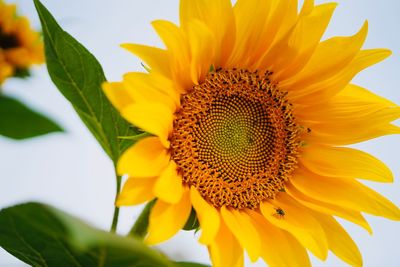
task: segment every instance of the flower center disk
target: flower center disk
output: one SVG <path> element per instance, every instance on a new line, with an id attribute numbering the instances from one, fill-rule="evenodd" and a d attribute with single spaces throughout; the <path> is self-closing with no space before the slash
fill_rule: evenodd
<path id="1" fill-rule="evenodd" d="M 2 31 L 1 26 L 0 27 L 0 49 L 7 49 L 14 48 L 19 46 L 19 41 L 16 35 L 12 34 L 8 34 Z"/>
<path id="2" fill-rule="evenodd" d="M 285 183 L 297 164 L 296 158 L 299 146 L 298 127 L 292 114 L 292 107 L 286 98 L 286 94 L 278 89 L 276 85 L 271 83 L 268 72 L 261 74 L 244 70 L 219 70 L 208 74 L 203 83 L 194 87 L 190 92 L 181 96 L 181 107 L 175 114 L 172 133 L 170 137 L 172 158 L 176 163 L 184 182 L 191 186 L 195 186 L 205 200 L 217 208 L 224 206 L 237 209 L 249 208 L 256 209 L 263 200 L 274 197 L 278 191 L 283 189 Z"/>

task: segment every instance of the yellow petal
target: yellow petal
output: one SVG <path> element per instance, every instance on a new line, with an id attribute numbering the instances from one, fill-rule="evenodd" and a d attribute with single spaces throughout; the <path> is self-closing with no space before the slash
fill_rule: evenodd
<path id="1" fill-rule="evenodd" d="M 290 0 L 288 1 L 273 0 L 269 1 L 263 1 L 269 5 L 265 10 L 263 15 L 266 20 L 264 25 L 260 24 L 256 28 L 258 32 L 259 38 L 255 40 L 251 45 L 251 48 L 248 55 L 250 59 L 249 64 L 251 69 L 258 69 L 261 60 L 265 54 L 267 54 L 273 44 L 279 39 L 279 35 L 285 35 L 288 30 L 293 26 L 297 17 L 297 1 Z"/>
<path id="2" fill-rule="evenodd" d="M 324 104 L 324 107 L 318 105 L 313 107 L 314 115 L 311 115 L 312 111 L 303 109 L 301 117 L 307 118 L 303 121 L 308 121 L 314 126 L 313 129 L 322 129 L 330 127 L 333 129 L 338 127 L 340 122 L 344 127 L 349 124 L 353 125 L 353 128 L 357 128 L 359 131 L 358 125 L 365 128 L 372 125 L 373 127 L 388 123 L 393 121 L 400 117 L 400 107 L 383 107 L 382 105 L 378 104 L 363 103 L 358 101 L 347 103 L 343 103 L 332 101 Z M 318 112 L 318 115 L 314 114 Z M 364 127 L 363 124 L 367 124 Z"/>
<path id="3" fill-rule="evenodd" d="M 131 72 L 124 75 L 124 84 L 128 92 L 134 100 L 138 103 L 144 103 L 155 102 L 164 104 L 171 108 L 174 112 L 179 104 L 179 93 L 178 88 L 174 88 L 173 82 L 169 79 L 163 76 L 151 73 L 150 74 L 137 72 Z"/>
<path id="4" fill-rule="evenodd" d="M 221 209 L 221 214 L 224 221 L 232 233 L 238 240 L 241 246 L 245 248 L 251 260 L 254 262 L 259 258 L 261 251 L 261 241 L 254 227 L 251 222 L 249 217 L 246 213 L 236 210 L 228 210 L 224 205 Z"/>
<path id="5" fill-rule="evenodd" d="M 128 174 L 135 177 L 154 177 L 159 175 L 166 167 L 169 161 L 169 156 L 165 148 L 157 137 L 147 137 L 140 140 L 135 144 L 124 152 L 120 158 L 117 165 L 117 170 L 120 175 Z"/>
<path id="6" fill-rule="evenodd" d="M 154 189 L 154 195 L 163 201 L 169 203 L 177 203 L 181 199 L 183 192 L 182 178 L 178 175 L 177 171 L 177 167 L 174 161 L 172 159 L 168 165 L 163 171 L 155 184 Z"/>
<path id="7" fill-rule="evenodd" d="M 353 121 L 349 115 L 349 119 L 337 120 L 337 121 L 308 123 L 306 124 L 308 128 L 312 129 L 311 131 L 304 140 L 305 142 L 310 143 L 312 142 L 327 145 L 348 145 L 376 138 L 382 136 L 387 135 L 400 134 L 400 127 L 390 124 L 393 119 L 400 117 L 400 108 L 385 108 L 372 113 L 368 112 Z"/>
<path id="8" fill-rule="evenodd" d="M 140 204 L 146 202 L 155 198 L 152 188 L 153 188 L 157 178 L 156 177 L 142 178 L 137 178 L 129 177 L 124 185 L 122 190 L 120 193 L 116 202 L 116 206 L 127 206 Z"/>
<path id="9" fill-rule="evenodd" d="M 274 79 L 280 81 L 292 76 L 304 67 L 318 44 L 328 24 L 336 6 L 336 3 L 328 3 L 314 7 L 311 12 L 300 17 L 297 23 L 288 35 L 279 42 L 262 58 L 261 69 L 270 69 L 274 70 Z"/>
<path id="10" fill-rule="evenodd" d="M 363 26 L 357 34 L 347 37 L 334 37 L 320 43 L 302 71 L 280 83 L 281 89 L 290 90 L 293 88 L 300 88 L 304 84 L 309 84 L 334 75 L 339 70 L 347 65 L 357 54 L 361 48 L 365 40 L 368 30 L 368 24 L 366 21 Z"/>
<path id="11" fill-rule="evenodd" d="M 221 219 L 219 230 L 217 235 L 214 241 L 208 246 L 213 267 L 243 267 L 244 263 L 244 259 L 243 250 L 239 243 L 222 220 Z"/>
<path id="12" fill-rule="evenodd" d="M 298 241 L 285 231 L 281 230 L 268 222 L 262 215 L 257 212 L 248 209 L 249 214 L 262 242 L 262 249 L 261 256 L 268 265 L 270 267 L 280 267 L 284 266 L 297 267 L 307 267 L 311 265 L 308 255 L 305 249 Z"/>
<path id="13" fill-rule="evenodd" d="M 313 105 L 317 103 L 321 103 L 328 100 L 338 93 L 352 80 L 355 75 L 364 69 L 381 61 L 391 55 L 391 51 L 386 49 L 373 49 L 369 50 L 361 50 L 349 64 L 344 68 L 335 73 L 332 73 L 332 76 L 325 78 L 318 82 L 300 86 L 291 89 L 287 97 L 294 103 L 308 105 Z"/>
<path id="14" fill-rule="evenodd" d="M 314 124 L 309 124 L 308 126 L 312 130 L 310 134 L 303 140 L 306 142 L 313 142 L 321 144 L 330 145 L 348 145 L 368 140 L 387 135 L 400 134 L 400 127 L 390 124 L 384 124 L 380 125 L 368 124 L 363 123 L 356 126 L 354 125 L 334 125 L 334 124 L 327 126 L 322 124 L 318 125 Z"/>
<path id="15" fill-rule="evenodd" d="M 393 177 L 392 173 L 388 167 L 376 158 L 364 152 L 355 149 L 344 147 L 332 147 L 313 144 L 305 148 L 299 159 L 302 164 L 308 169 L 313 172 L 320 175 L 333 177 L 356 178 L 364 179 L 381 182 L 393 182 Z"/>
<path id="16" fill-rule="evenodd" d="M 13 73 L 13 69 L 10 65 L 3 62 L 1 62 L 1 57 L 0 59 L 0 84 L 8 77 L 12 75 Z"/>
<path id="17" fill-rule="evenodd" d="M 378 137 L 384 135 L 400 133 L 400 128 L 389 124 L 400 117 L 400 107 L 389 101 L 383 98 L 368 92 L 364 89 L 353 85 L 347 85 L 343 93 L 340 93 L 326 102 L 312 106 L 300 107 L 296 108 L 296 117 L 305 125 L 313 130 L 306 137 L 305 141 L 334 145 L 346 145 Z M 354 90 L 353 93 L 348 91 Z"/>
<path id="18" fill-rule="evenodd" d="M 110 101 L 118 110 L 122 110 L 123 109 L 127 106 L 133 103 L 134 101 L 130 96 L 123 84 L 119 82 L 112 82 L 110 83 L 106 82 L 102 84 L 102 86 L 103 90 L 107 97 Z"/>
<path id="19" fill-rule="evenodd" d="M 266 31 L 265 26 L 271 7 L 273 1 L 243 0 L 237 0 L 233 9 L 236 22 L 236 40 L 235 45 L 232 51 L 226 67 L 230 68 L 233 67 L 246 67 L 251 56 L 256 56 L 254 54 L 261 41 L 266 39 L 259 38 L 263 31 Z"/>
<path id="20" fill-rule="evenodd" d="M 158 103 L 136 103 L 130 105 L 124 109 L 121 113 L 128 121 L 147 132 L 158 136 L 165 147 L 169 147 L 169 141 L 167 140 L 172 129 L 173 115 L 173 111 L 165 105 Z"/>
<path id="21" fill-rule="evenodd" d="M 179 27 L 173 23 L 169 21 L 163 20 L 157 20 L 152 22 L 152 25 L 155 30 L 165 45 L 168 51 L 169 51 L 175 55 L 179 55 L 179 51 L 182 54 L 181 57 L 176 59 L 181 61 L 185 60 L 187 62 L 189 59 L 189 52 L 187 49 L 187 41 L 183 33 Z"/>
<path id="22" fill-rule="evenodd" d="M 191 187 L 190 190 L 191 201 L 194 209 L 196 210 L 197 217 L 200 223 L 202 233 L 200 237 L 199 242 L 206 245 L 211 244 L 214 240 L 214 239 L 218 232 L 220 224 L 220 217 L 218 211 L 211 205 L 204 200 L 195 187 Z"/>
<path id="23" fill-rule="evenodd" d="M 276 69 L 275 79 L 280 81 L 291 77 L 302 69 L 306 64 L 319 44 L 320 40 L 326 29 L 337 5 L 336 3 L 329 3 L 315 6 L 308 14 L 301 17 L 291 33 L 287 42 L 287 52 L 283 51 L 286 57 L 286 61 L 274 62 L 274 70 Z"/>
<path id="24" fill-rule="evenodd" d="M 388 123 L 400 117 L 400 107 L 397 105 L 382 97 L 376 95 L 361 87 L 353 85 L 347 85 L 344 90 L 327 102 L 310 106 L 297 107 L 296 112 L 296 116 L 309 123 L 324 123 L 328 126 L 332 123 L 332 128 L 336 127 L 337 123 L 349 123 L 353 124 L 358 123 L 362 126 L 362 123 L 367 124 L 364 127 L 379 125 Z M 359 128 L 355 124 L 353 128 Z"/>
<path id="25" fill-rule="evenodd" d="M 308 15 L 313 11 L 315 3 L 314 4 L 314 0 L 305 0 L 301 9 L 299 16 L 304 16 Z"/>
<path id="26" fill-rule="evenodd" d="M 347 101 L 356 100 L 368 103 L 378 103 L 383 105 L 387 107 L 397 107 L 398 105 L 387 99 L 383 97 L 377 95 L 368 90 L 357 85 L 351 84 L 349 84 L 340 92 L 335 96 L 334 100 L 337 101 L 343 101 L 341 102 Z"/>
<path id="27" fill-rule="evenodd" d="M 394 220 L 400 220 L 400 210 L 391 202 L 376 192 L 355 180 L 337 177 L 328 177 L 318 176 L 309 172 L 297 172 L 297 174 L 291 178 L 291 182 L 298 190 L 315 199 L 335 205 L 342 206 L 352 210 L 361 211 Z"/>
<path id="28" fill-rule="evenodd" d="M 339 223 L 331 216 L 326 215 L 316 212 L 312 212 L 313 216 L 318 220 L 323 228 L 328 241 L 329 249 L 337 256 L 344 261 L 352 266 L 359 267 L 363 266 L 362 258 L 361 254 L 357 246 L 352 239 Z"/>
<path id="29" fill-rule="evenodd" d="M 168 51 L 171 69 L 172 76 L 175 81 L 183 88 L 187 90 L 191 88 L 193 84 L 191 80 L 190 73 L 190 56 L 189 45 L 185 35 L 183 31 L 177 26 L 171 22 L 163 20 L 158 20 L 153 22 L 152 23 L 153 27 L 164 43 Z"/>
<path id="30" fill-rule="evenodd" d="M 205 24 L 200 21 L 196 20 L 190 20 L 188 24 L 187 36 L 190 47 L 191 52 L 190 67 L 190 73 L 193 84 L 198 84 L 204 79 L 206 75 L 209 71 L 210 67 L 213 63 L 214 56 L 215 52 L 215 40 L 213 35 L 209 28 Z"/>
<path id="31" fill-rule="evenodd" d="M 166 203 L 161 200 L 158 200 L 152 209 L 150 214 L 149 221 L 149 228 L 148 230 L 149 234 L 145 240 L 145 243 L 149 245 L 154 245 L 165 241 L 175 235 L 185 224 L 189 216 L 191 210 L 191 206 L 189 194 L 189 190 L 186 188 L 179 202 L 175 204 Z"/>
<path id="32" fill-rule="evenodd" d="M 264 1 L 270 3 L 269 11 L 265 13 L 266 22 L 263 28 L 262 24 L 256 26 L 259 38 L 251 45 L 250 54 L 248 55 L 251 59 L 249 62 L 250 69 L 267 69 L 266 63 L 271 63 L 264 59 L 272 56 L 271 50 L 284 43 L 286 43 L 281 41 L 286 37 L 296 24 L 299 18 L 297 13 L 298 5 L 297 0 L 289 0 L 285 1 L 276 0 Z M 307 5 L 313 1 L 306 0 L 303 4 Z"/>
<path id="33" fill-rule="evenodd" d="M 187 31 L 189 21 L 194 19 L 203 22 L 211 31 L 215 39 L 215 66 L 218 67 L 224 65 L 232 49 L 235 42 L 235 24 L 233 12 L 230 0 L 215 0 L 211 1 L 205 0 L 182 0 L 180 3 L 180 19 L 182 28 Z M 218 23 L 214 22 L 218 21 Z"/>
<path id="34" fill-rule="evenodd" d="M 292 234 L 302 245 L 308 249 L 317 257 L 323 260 L 327 258 L 328 248 L 327 241 L 322 228 L 316 220 L 309 213 L 307 209 L 285 193 L 277 194 L 276 200 L 266 201 L 261 203 L 260 208 L 263 215 L 267 220 L 275 226 L 285 230 Z M 284 213 L 284 216 L 277 215 L 277 209 L 281 209 Z"/>
<path id="35" fill-rule="evenodd" d="M 154 47 L 147 46 L 138 44 L 122 44 L 121 46 L 134 54 L 140 58 L 149 66 L 151 70 L 158 72 L 163 75 L 167 77 L 171 77 L 171 73 L 169 64 L 168 51 Z"/>
<path id="36" fill-rule="evenodd" d="M 368 233 L 372 234 L 372 229 L 366 220 L 359 211 L 350 210 L 345 207 L 338 206 L 333 204 L 326 203 L 319 200 L 313 199 L 311 195 L 306 195 L 296 189 L 297 188 L 290 183 L 287 183 L 285 189 L 287 193 L 303 205 L 310 209 L 320 212 L 325 214 L 338 216 L 349 221 L 354 223 L 364 228 Z"/>

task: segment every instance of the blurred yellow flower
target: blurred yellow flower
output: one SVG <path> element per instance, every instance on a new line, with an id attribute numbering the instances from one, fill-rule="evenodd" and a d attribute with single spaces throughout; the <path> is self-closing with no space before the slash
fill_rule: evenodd
<path id="1" fill-rule="evenodd" d="M 400 117 L 400 106 L 349 82 L 358 72 L 388 57 L 392 53 L 385 49 L 361 50 L 367 34 L 367 23 L 353 36 L 331 38 L 320 42 L 337 4 L 329 3 L 315 6 L 313 0 L 306 0 L 298 13 L 296 0 L 238 0 L 232 8 L 231 0 L 180 0 L 180 26 L 164 20 L 154 21 L 153 26 L 165 45 L 166 49 L 134 44 L 122 45 L 147 63 L 148 73 L 128 72 L 122 82 L 104 83 L 105 93 L 126 119 L 152 135 L 141 140 L 124 153 L 118 162 L 118 173 L 130 175 L 115 205 L 121 206 L 134 205 L 158 198 L 151 212 L 147 244 L 156 244 L 169 239 L 183 227 L 192 209 L 196 211 L 202 232 L 199 241 L 208 247 L 214 267 L 243 266 L 243 250 L 247 252 L 252 261 L 262 258 L 271 266 L 310 267 L 307 249 L 320 259 L 325 260 L 330 250 L 344 261 L 354 266 L 362 266 L 362 260 L 359 250 L 351 238 L 333 216 L 337 216 L 358 224 L 371 233 L 371 229 L 361 212 L 396 220 L 400 220 L 400 211 L 395 205 L 357 180 L 364 179 L 379 182 L 393 182 L 392 172 L 381 162 L 365 152 L 343 146 L 385 135 L 400 133 L 400 128 L 390 123 Z"/>
<path id="2" fill-rule="evenodd" d="M 44 62 L 44 56 L 43 45 L 39 33 L 31 29 L 28 19 L 25 17 L 17 15 L 16 10 L 16 4 L 8 4 L 1 0 L 0 1 L 0 84 L 8 77 L 16 74 L 17 72 L 26 70 L 31 64 L 39 64 Z"/>

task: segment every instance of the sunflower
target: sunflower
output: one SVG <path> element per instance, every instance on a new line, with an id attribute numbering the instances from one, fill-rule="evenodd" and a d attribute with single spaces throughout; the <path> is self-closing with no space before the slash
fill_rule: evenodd
<path id="1" fill-rule="evenodd" d="M 0 84 L 9 76 L 17 75 L 26 71 L 29 66 L 33 64 L 39 64 L 44 62 L 44 57 L 43 44 L 38 33 L 31 29 L 27 18 L 22 16 L 18 16 L 16 12 L 16 4 L 7 4 L 2 0 L 0 0 Z"/>
<path id="2" fill-rule="evenodd" d="M 385 59 L 392 53 L 385 49 L 361 49 L 367 34 L 367 22 L 352 36 L 331 38 L 320 42 L 336 6 L 333 2 L 314 6 L 313 0 L 306 0 L 298 13 L 297 0 L 238 0 L 233 7 L 229 0 L 180 0 L 180 26 L 164 20 L 153 21 L 152 25 L 165 45 L 165 49 L 135 44 L 121 45 L 145 61 L 147 73 L 135 72 L 125 74 L 122 81 L 104 84 L 104 90 L 110 100 L 129 122 L 151 134 L 128 149 L 119 160 L 117 168 L 119 173 L 129 175 L 116 203 L 117 206 L 130 206 L 157 198 L 149 219 L 149 232 L 145 242 L 150 245 L 165 241 L 177 233 L 185 224 L 192 209 L 196 212 L 201 231 L 199 242 L 207 246 L 214 266 L 243 266 L 244 250 L 253 262 L 261 258 L 270 266 L 310 267 L 307 250 L 320 259 L 325 261 L 329 250 L 351 265 L 362 266 L 362 260 L 359 250 L 351 238 L 333 216 L 339 216 L 372 232 L 361 212 L 396 220 L 400 220 L 400 211 L 394 204 L 357 180 L 364 179 L 379 182 L 393 182 L 393 174 L 382 162 L 367 153 L 345 146 L 385 135 L 400 133 L 400 128 L 391 123 L 400 117 L 400 106 L 350 82 L 358 72 Z"/>

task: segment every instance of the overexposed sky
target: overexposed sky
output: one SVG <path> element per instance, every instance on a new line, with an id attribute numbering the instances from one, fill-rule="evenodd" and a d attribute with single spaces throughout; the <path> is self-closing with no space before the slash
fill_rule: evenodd
<path id="1" fill-rule="evenodd" d="M 27 201 L 39 201 L 53 205 L 79 217 L 100 228 L 108 229 L 111 223 L 115 190 L 114 173 L 111 162 L 79 119 L 70 105 L 61 95 L 50 81 L 45 66 L 34 68 L 33 77 L 26 81 L 10 80 L 4 84 L 5 94 L 12 95 L 55 119 L 67 130 L 65 134 L 55 134 L 20 142 L 0 137 L 0 208 Z M 103 66 L 106 76 L 111 81 L 119 80 L 125 72 L 142 70 L 139 60 L 119 47 L 120 43 L 133 42 L 162 46 L 160 41 L 150 26 L 151 20 L 162 19 L 178 21 L 178 0 L 42 0 L 44 4 L 64 28 L 88 48 L 97 58 Z M 400 104 L 400 36 L 398 28 L 400 24 L 400 0 L 341 0 L 326 34 L 325 38 L 337 35 L 349 35 L 355 33 L 367 18 L 369 22 L 369 34 L 364 48 L 384 47 L 393 50 L 393 56 L 381 63 L 366 70 L 357 76 L 354 82 L 367 88 Z M 343 223 L 359 246 L 364 258 L 364 267 L 400 267 L 400 225 L 396 222 L 366 215 L 375 233 L 370 237 L 366 232 L 349 223 Z M 356 145 L 383 160 L 392 170 L 397 178 L 394 184 L 367 183 L 398 205 L 400 204 L 400 166 L 399 162 L 400 136 L 389 136 Z M 198 244 L 192 232 L 183 232 L 160 247 L 175 260 L 190 260 L 208 263 L 208 255 L 206 249 Z M 6 2 L 16 2 L 19 6 L 20 13 L 27 15 L 37 29 L 40 25 L 32 1 L 26 0 L 6 0 Z M 138 208 L 122 208 L 119 227 L 120 234 L 127 232 L 138 213 Z M 0 266 L 26 266 L 0 248 Z M 331 254 L 325 264 L 313 258 L 313 266 L 338 267 L 346 265 Z M 262 261 L 249 266 L 266 266 Z"/>

